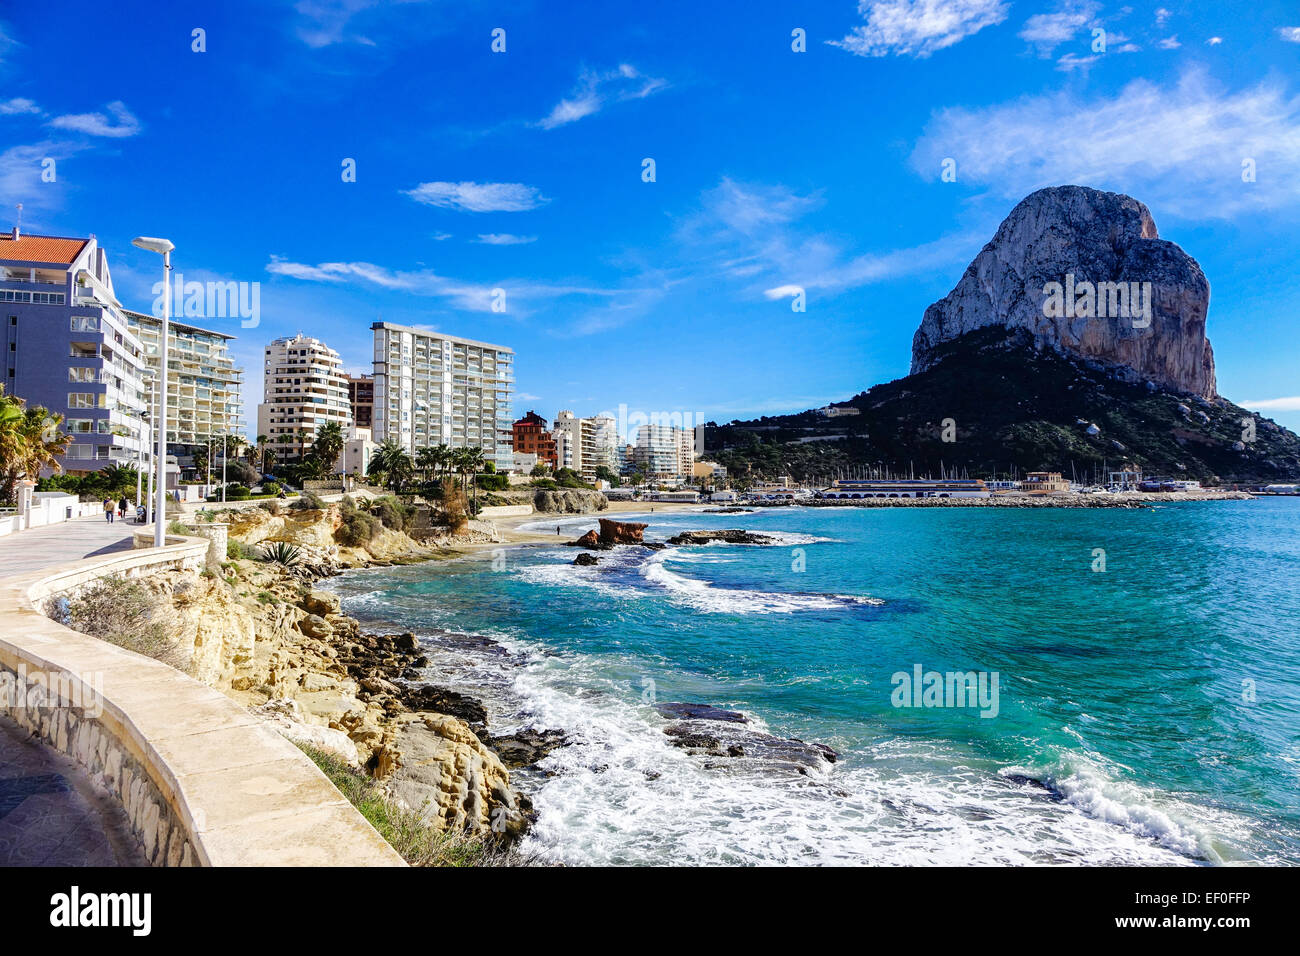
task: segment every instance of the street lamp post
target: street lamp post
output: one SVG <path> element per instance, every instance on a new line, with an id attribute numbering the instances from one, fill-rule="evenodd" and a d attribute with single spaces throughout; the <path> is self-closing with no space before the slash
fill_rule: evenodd
<path id="1" fill-rule="evenodd" d="M 161 319 L 161 330 L 160 367 L 157 377 L 159 396 L 159 404 L 157 447 L 157 463 L 158 477 L 156 493 L 154 532 L 154 546 L 159 549 L 164 545 L 166 488 L 165 481 L 167 410 L 168 342 L 170 311 L 170 254 L 175 248 L 172 242 L 165 239 L 146 237 L 136 237 L 132 244 L 143 249 L 160 253 L 163 257 L 164 276 L 163 289 L 163 311 Z"/>

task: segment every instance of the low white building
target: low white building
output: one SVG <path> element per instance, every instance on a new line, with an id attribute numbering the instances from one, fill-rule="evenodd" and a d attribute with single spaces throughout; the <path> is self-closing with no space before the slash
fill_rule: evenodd
<path id="1" fill-rule="evenodd" d="M 347 437 L 335 465 L 335 472 L 361 479 L 364 479 L 369 469 L 372 456 L 378 445 L 371 439 L 371 430 L 353 427 L 347 430 Z"/>

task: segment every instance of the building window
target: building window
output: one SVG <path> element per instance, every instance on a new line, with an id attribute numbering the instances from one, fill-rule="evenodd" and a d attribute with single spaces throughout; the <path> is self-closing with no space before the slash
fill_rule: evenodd
<path id="1" fill-rule="evenodd" d="M 98 332 L 100 329 L 99 318 L 91 316 L 74 316 L 71 317 L 71 331 L 78 331 Z"/>
<path id="2" fill-rule="evenodd" d="M 67 407 L 71 409 L 86 408 L 106 408 L 106 394 L 100 393 L 69 392 L 68 396 Z"/>
<path id="3" fill-rule="evenodd" d="M 68 367 L 68 381 L 76 383 L 92 383 L 96 381 L 96 376 L 97 370 L 89 367 Z"/>

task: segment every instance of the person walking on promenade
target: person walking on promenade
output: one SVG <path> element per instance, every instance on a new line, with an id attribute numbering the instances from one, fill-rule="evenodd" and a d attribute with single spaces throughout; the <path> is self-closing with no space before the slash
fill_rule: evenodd
<path id="1" fill-rule="evenodd" d="M 119 517 L 123 520 L 125 520 L 129 505 L 129 501 L 124 493 L 119 502 Z"/>
<path id="2" fill-rule="evenodd" d="M 109 523 L 113 523 L 114 518 L 115 504 L 111 498 L 105 498 L 103 504 L 106 520 Z"/>

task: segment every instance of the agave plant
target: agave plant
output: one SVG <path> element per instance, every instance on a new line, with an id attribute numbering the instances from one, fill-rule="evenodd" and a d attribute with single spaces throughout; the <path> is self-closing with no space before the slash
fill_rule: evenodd
<path id="1" fill-rule="evenodd" d="M 301 556 L 301 550 L 298 546 L 285 542 L 272 542 L 264 546 L 262 552 L 263 559 L 269 562 L 277 563 L 286 567 L 291 567 L 297 564 Z"/>

